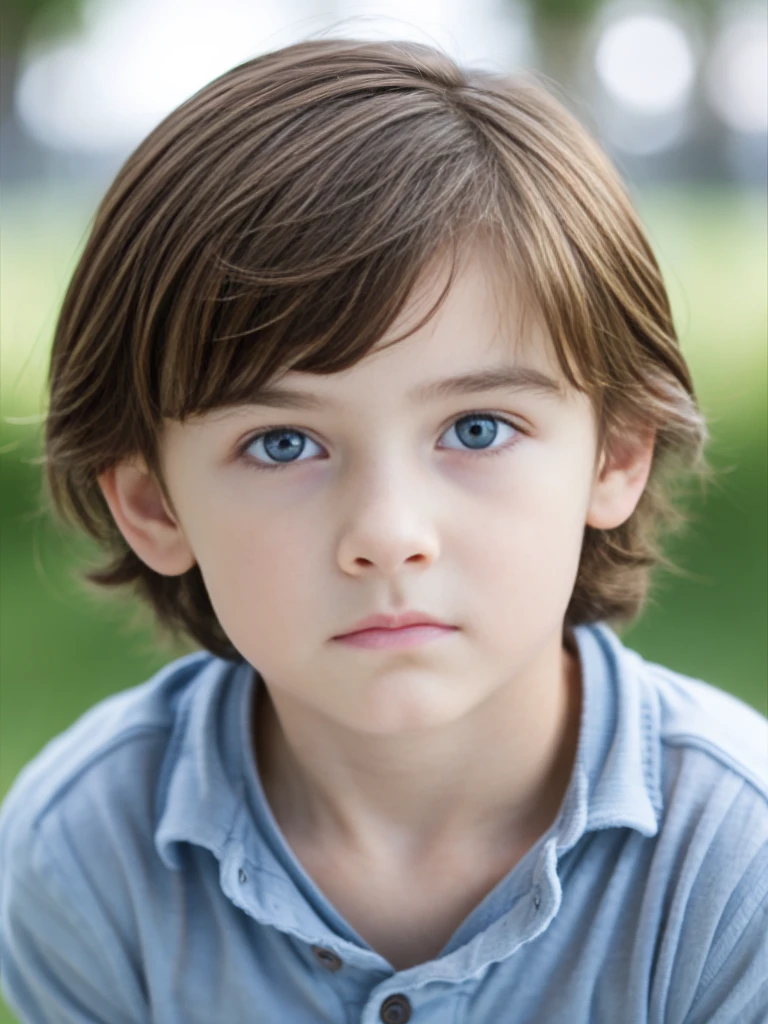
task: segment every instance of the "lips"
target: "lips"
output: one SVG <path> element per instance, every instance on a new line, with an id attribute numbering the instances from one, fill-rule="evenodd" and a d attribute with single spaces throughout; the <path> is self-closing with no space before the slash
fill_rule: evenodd
<path id="1" fill-rule="evenodd" d="M 407 611 L 397 615 L 391 614 L 375 614 L 361 620 L 349 630 L 337 636 L 346 636 L 367 630 L 377 629 L 390 630 L 397 630 L 419 625 L 431 625 L 446 628 L 455 628 L 450 624 L 440 620 L 426 613 L 417 611 Z"/>

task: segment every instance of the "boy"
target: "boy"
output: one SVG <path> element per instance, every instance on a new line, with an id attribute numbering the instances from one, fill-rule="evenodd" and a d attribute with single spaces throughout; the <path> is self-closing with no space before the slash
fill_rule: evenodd
<path id="1" fill-rule="evenodd" d="M 562 107 L 532 83 L 464 70 L 426 46 L 348 41 L 312 41 L 261 57 L 221 76 L 169 116 L 131 156 L 106 195 L 66 297 L 53 344 L 46 440 L 47 479 L 56 508 L 88 529 L 114 556 L 90 581 L 135 588 L 164 627 L 201 645 L 140 686 L 101 702 L 46 748 L 17 779 L 0 818 L 2 972 L 5 995 L 23 1021 L 194 1024 L 361 1022 L 757 1024 L 768 1019 L 768 723 L 728 694 L 643 660 L 611 628 L 639 614 L 664 528 L 675 520 L 667 488 L 672 473 L 699 466 L 705 434 L 657 265 L 615 173 L 597 147 Z"/>

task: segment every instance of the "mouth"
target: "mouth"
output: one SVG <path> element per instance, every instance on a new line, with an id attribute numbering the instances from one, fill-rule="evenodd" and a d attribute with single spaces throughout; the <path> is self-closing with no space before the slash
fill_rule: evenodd
<path id="1" fill-rule="evenodd" d="M 456 629 L 451 624 L 444 622 L 425 612 L 413 610 L 408 610 L 398 614 L 386 613 L 378 613 L 368 616 L 357 623 L 349 630 L 333 638 L 338 639 L 364 632 L 376 630 L 380 631 L 397 632 L 404 629 L 418 627 L 437 627 L 443 629 Z"/>
<path id="2" fill-rule="evenodd" d="M 424 622 L 398 628 L 372 628 L 356 631 L 333 638 L 350 646 L 379 650 L 396 650 L 414 647 L 444 639 L 456 632 L 458 628 L 441 624 Z"/>

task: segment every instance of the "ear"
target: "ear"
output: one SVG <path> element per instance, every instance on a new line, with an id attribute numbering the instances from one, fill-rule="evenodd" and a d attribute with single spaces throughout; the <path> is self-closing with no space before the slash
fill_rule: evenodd
<path id="1" fill-rule="evenodd" d="M 656 432 L 652 430 L 630 440 L 614 443 L 612 451 L 604 450 L 593 486 L 587 512 L 586 525 L 601 529 L 612 529 L 622 524 L 630 517 L 641 497 L 651 470 Z"/>
<path id="2" fill-rule="evenodd" d="M 170 576 L 180 575 L 192 568 L 196 560 L 182 529 L 167 504 L 159 484 L 139 456 L 117 464 L 98 477 L 98 482 L 117 525 L 128 544 L 143 562 L 160 574 Z"/>

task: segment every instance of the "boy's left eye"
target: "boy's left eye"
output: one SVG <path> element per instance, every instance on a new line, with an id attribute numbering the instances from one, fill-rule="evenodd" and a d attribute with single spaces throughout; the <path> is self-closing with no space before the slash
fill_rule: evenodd
<path id="1" fill-rule="evenodd" d="M 283 426 L 265 429 L 248 438 L 238 450 L 237 455 L 259 469 L 282 469 L 297 461 L 308 461 L 300 458 L 306 448 L 306 441 L 317 445 L 305 432 L 290 426 Z M 475 412 L 463 415 L 453 422 L 444 435 L 454 429 L 462 445 L 469 446 L 455 450 L 482 455 L 498 454 L 511 448 L 519 440 L 522 430 L 506 417 L 484 412 Z M 499 425 L 513 432 L 503 444 L 496 447 L 489 447 L 499 436 Z M 262 445 L 262 453 L 276 461 L 268 462 L 260 461 L 248 452 L 258 444 Z"/>

